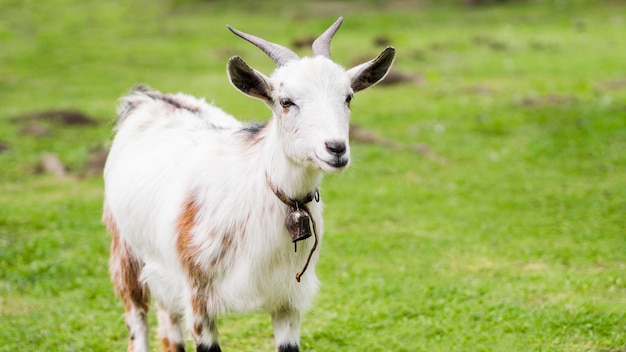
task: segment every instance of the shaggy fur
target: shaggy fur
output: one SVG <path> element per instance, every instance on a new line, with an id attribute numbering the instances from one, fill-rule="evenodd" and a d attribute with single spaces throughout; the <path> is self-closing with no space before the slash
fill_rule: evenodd
<path id="1" fill-rule="evenodd" d="M 112 236 L 110 268 L 115 289 L 126 305 L 126 320 L 131 336 L 129 351 L 149 351 L 146 320 L 149 292 L 158 304 L 159 336 L 164 351 L 180 351 L 185 347 L 181 324 L 185 321 L 198 350 L 219 351 L 216 319 L 223 311 L 266 311 L 271 314 L 277 350 L 298 351 L 301 313 L 307 309 L 319 287 L 314 268 L 320 251 L 314 251 L 308 269 L 298 283 L 294 278 L 307 259 L 313 240 L 301 241 L 296 253 L 284 223 L 288 207 L 278 199 L 268 184 L 274 185 L 291 199 L 300 199 L 318 188 L 324 172 L 339 172 L 348 166 L 350 158 L 348 141 L 349 101 L 353 93 L 382 79 L 393 60 L 393 49 L 387 49 L 379 58 L 347 71 L 324 56 L 287 61 L 269 78 L 250 68 L 239 58 L 230 60 L 228 69 L 231 82 L 243 92 L 263 100 L 274 114 L 266 124 L 245 124 L 202 100 L 183 94 L 163 94 L 144 86 L 135 87 L 121 102 L 116 123 L 116 134 L 105 168 L 105 190 L 104 221 Z M 314 201 L 307 205 L 317 224 L 320 241 L 323 233 L 322 204 Z"/>

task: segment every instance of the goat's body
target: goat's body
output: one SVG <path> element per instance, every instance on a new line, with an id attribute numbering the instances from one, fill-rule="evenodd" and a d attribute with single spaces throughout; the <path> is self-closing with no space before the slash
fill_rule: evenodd
<path id="1" fill-rule="evenodd" d="M 264 125 L 242 123 L 214 106 L 184 94 L 166 95 L 139 86 L 123 99 L 116 126 L 117 132 L 105 166 L 105 199 L 103 220 L 112 236 L 110 270 L 116 293 L 124 300 L 130 337 L 129 352 L 149 351 L 147 315 L 150 293 L 158 304 L 159 334 L 164 352 L 184 351 L 185 343 L 181 326 L 184 317 L 198 352 L 220 352 L 216 320 L 221 312 L 262 310 L 271 313 L 277 352 L 298 352 L 301 314 L 309 305 L 318 288 L 315 266 L 318 259 L 317 247 L 323 231 L 321 204 L 316 196 L 323 172 L 340 172 L 350 164 L 350 151 L 348 141 L 350 106 L 353 94 L 374 84 L 385 76 L 394 58 L 394 48 L 387 48 L 375 59 L 347 70 L 330 60 L 330 40 L 341 23 L 340 18 L 313 43 L 314 57 L 300 58 L 288 49 L 230 28 L 234 33 L 256 45 L 269 55 L 279 66 L 270 78 L 251 68 L 239 57 L 230 58 L 227 69 L 231 83 L 243 93 L 263 101 L 272 111 L 272 118 Z M 315 236 L 307 240 L 311 225 Z M 296 252 L 292 241 L 300 241 Z"/>
<path id="2" fill-rule="evenodd" d="M 215 107 L 183 95 L 167 96 L 152 92 L 134 92 L 125 98 L 125 105 L 118 120 L 117 132 L 105 170 L 105 213 L 109 214 L 107 221 L 116 228 L 120 242 L 126 244 L 141 266 L 140 284 L 146 284 L 159 306 L 174 315 L 184 315 L 194 294 L 194 276 L 200 275 L 209 283 L 200 288 L 208 314 L 214 316 L 225 311 L 248 311 L 259 310 L 274 312 L 289 309 L 301 311 L 307 308 L 318 289 L 314 270 L 309 270 L 299 283 L 293 278 L 305 261 L 313 240 L 301 242 L 296 253 L 284 225 L 286 209 L 268 186 L 268 178 L 279 178 L 285 176 L 276 173 L 279 146 L 273 146 L 264 129 L 272 128 L 272 122 L 262 128 L 246 126 Z M 308 170 L 315 175 L 287 175 L 296 183 L 319 181 L 318 171 Z M 309 207 L 314 218 L 318 219 L 318 237 L 322 236 L 321 205 L 313 201 Z M 317 253 L 310 263 L 314 269 Z M 112 259 L 119 256 L 112 252 Z"/>

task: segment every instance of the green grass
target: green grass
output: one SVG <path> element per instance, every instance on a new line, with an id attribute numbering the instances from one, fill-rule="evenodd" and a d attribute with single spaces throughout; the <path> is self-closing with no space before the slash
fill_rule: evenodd
<path id="1" fill-rule="evenodd" d="M 421 77 L 424 83 L 377 87 L 358 94 L 353 103 L 353 123 L 402 143 L 426 145 L 428 155 L 353 142 L 353 167 L 344 174 L 325 177 L 322 192 L 326 205 L 326 235 L 318 271 L 323 286 L 315 306 L 304 318 L 302 345 L 308 351 L 626 351 L 626 41 L 626 7 L 620 1 L 532 1 L 466 8 L 455 3 L 411 5 L 404 2 L 307 2 L 297 6 L 271 2 L 243 2 L 237 7 L 221 1 L 87 1 L 62 0 L 31 2 L 10 0 L 0 4 L 0 143 L 9 149 L 0 152 L 0 351 L 123 351 L 126 341 L 122 304 L 114 297 L 107 273 L 108 237 L 100 223 L 102 180 L 87 173 L 87 160 L 91 151 L 108 146 L 116 99 L 139 81 L 164 91 L 182 91 L 207 98 L 241 119 L 265 119 L 270 113 L 263 105 L 240 94 L 226 81 L 225 62 L 236 53 L 267 74 L 273 65 L 261 52 L 226 31 L 226 23 L 284 44 L 319 33 L 341 14 L 346 18 L 331 47 L 335 59 L 346 67 L 376 55 L 380 48 L 373 39 L 384 35 L 398 51 L 397 70 Z M 261 314 L 225 316 L 219 324 L 224 351 L 273 351 L 270 318 Z M 77 108 L 100 122 L 87 127 L 42 123 L 50 133 L 39 138 L 23 133 L 29 122 L 11 119 L 26 112 Z M 71 177 L 62 178 L 34 173 L 41 154 L 56 153 L 70 170 Z"/>

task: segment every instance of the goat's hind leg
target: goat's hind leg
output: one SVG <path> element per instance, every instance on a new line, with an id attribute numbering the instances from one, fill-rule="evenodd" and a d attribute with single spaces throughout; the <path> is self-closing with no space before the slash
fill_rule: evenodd
<path id="1" fill-rule="evenodd" d="M 163 304 L 159 303 L 158 320 L 158 328 L 159 338 L 161 342 L 162 352 L 185 352 L 185 343 L 182 330 L 181 329 L 181 322 L 182 316 L 179 314 L 170 312 Z"/>
<path id="2" fill-rule="evenodd" d="M 110 272 L 116 294 L 123 300 L 125 307 L 125 319 L 129 332 L 129 337 L 128 352 L 147 352 L 149 349 L 149 342 L 147 316 L 149 305 L 149 290 L 140 280 L 141 265 L 137 258 L 133 256 L 126 244 L 120 241 L 119 236 L 117 242 L 114 235 L 111 248 L 110 267 Z"/>
<path id="3" fill-rule="evenodd" d="M 116 224 L 105 207 L 104 221 L 112 237 L 110 252 L 109 267 L 110 274 L 116 294 L 123 300 L 125 307 L 125 318 L 129 333 L 129 337 L 128 352 L 147 352 L 149 348 L 148 326 L 147 321 L 147 314 L 149 306 L 149 290 L 140 280 L 141 269 L 142 265 L 138 258 L 134 255 L 120 236 Z"/>
<path id="4" fill-rule="evenodd" d="M 140 265 L 136 258 L 131 255 L 125 244 L 116 244 L 114 239 L 111 249 L 110 271 L 116 294 L 123 300 L 125 307 L 125 319 L 129 332 L 129 339 L 128 352 L 147 352 L 149 349 L 149 344 L 147 315 L 149 307 L 149 292 L 147 287 L 139 281 L 140 271 Z"/>
<path id="5" fill-rule="evenodd" d="M 294 309 L 286 308 L 287 309 L 282 309 L 272 313 L 272 322 L 277 352 L 299 352 L 300 326 L 300 312 Z"/>

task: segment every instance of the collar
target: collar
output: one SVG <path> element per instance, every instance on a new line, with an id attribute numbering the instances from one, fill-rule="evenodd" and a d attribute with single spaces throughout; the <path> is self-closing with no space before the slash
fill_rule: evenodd
<path id="1" fill-rule="evenodd" d="M 304 198 L 300 199 L 294 199 L 290 198 L 282 191 L 278 189 L 273 187 L 273 186 L 268 179 L 268 184 L 270 188 L 277 197 L 281 201 L 288 206 L 292 208 L 298 209 L 302 208 L 302 205 L 309 203 L 314 200 L 319 203 L 320 197 L 318 189 L 308 193 Z"/>
<path id="2" fill-rule="evenodd" d="M 288 216 L 292 213 L 301 209 L 303 211 L 307 214 L 313 229 L 312 233 L 314 237 L 314 243 L 310 251 L 305 264 L 302 269 L 302 270 L 296 273 L 296 281 L 299 282 L 301 277 L 307 269 L 313 254 L 317 247 L 319 242 L 316 223 L 306 204 L 314 201 L 319 202 L 320 198 L 318 189 L 308 193 L 303 199 L 292 199 L 285 195 L 285 193 L 274 186 L 266 175 L 266 180 L 269 187 L 279 200 L 285 204 L 290 208 Z"/>

